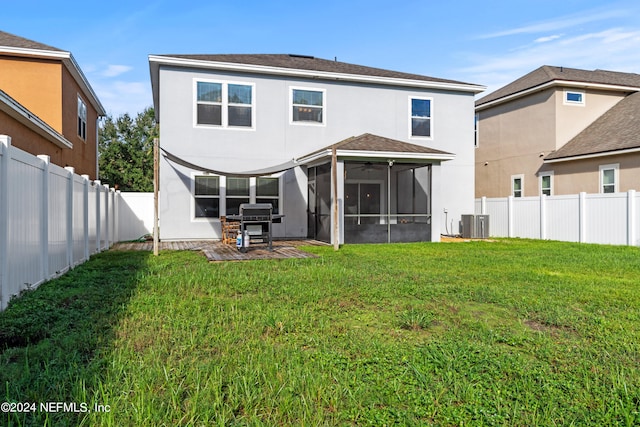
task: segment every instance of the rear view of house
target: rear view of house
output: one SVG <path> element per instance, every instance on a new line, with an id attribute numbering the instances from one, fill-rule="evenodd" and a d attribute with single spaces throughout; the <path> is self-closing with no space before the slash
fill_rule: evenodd
<path id="1" fill-rule="evenodd" d="M 476 197 L 523 197 L 528 196 L 573 194 L 581 192 L 598 193 L 622 192 L 638 188 L 640 175 L 640 74 L 599 70 L 591 71 L 561 67 L 543 66 L 481 99 L 476 102 L 477 139 L 476 160 Z"/>
<path id="2" fill-rule="evenodd" d="M 48 155 L 54 165 L 74 167 L 77 174 L 87 174 L 93 179 L 97 179 L 97 134 L 99 117 L 106 115 L 103 107 L 71 53 L 8 33 L 0 31 L 0 133 L 11 136 L 13 146 L 35 155 Z"/>
<path id="3" fill-rule="evenodd" d="M 162 240 L 221 238 L 220 218 L 237 213 L 241 203 L 271 203 L 275 213 L 285 216 L 281 224 L 273 224 L 274 237 L 332 239 L 337 226 L 341 242 L 438 241 L 441 233 L 457 224 L 462 214 L 473 212 L 474 184 L 473 119 L 474 97 L 483 87 L 461 82 L 368 67 L 299 55 L 153 55 L 149 57 L 155 111 L 160 125 L 160 145 L 163 155 L 160 167 L 160 227 Z M 339 210 L 337 223 L 333 218 L 332 210 L 336 204 Z"/>

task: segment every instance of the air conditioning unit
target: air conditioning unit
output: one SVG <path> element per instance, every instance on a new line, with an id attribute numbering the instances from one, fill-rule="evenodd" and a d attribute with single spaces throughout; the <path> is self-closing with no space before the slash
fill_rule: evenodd
<path id="1" fill-rule="evenodd" d="M 461 234 L 463 238 L 489 238 L 489 215 L 461 215 L 461 223 L 460 221 Z"/>

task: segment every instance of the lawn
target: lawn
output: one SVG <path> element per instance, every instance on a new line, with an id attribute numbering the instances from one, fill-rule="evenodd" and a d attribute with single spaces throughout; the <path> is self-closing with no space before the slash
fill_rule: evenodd
<path id="1" fill-rule="evenodd" d="M 162 252 L 157 258 L 146 252 L 106 252 L 14 302 L 0 316 L 0 399 L 23 413 L 0 413 L 0 425 L 174 426 L 219 425 L 466 425 L 553 426 L 557 425 L 640 426 L 640 248 L 519 240 L 501 240 L 494 242 L 376 245 L 347 245 L 335 253 L 330 246 L 306 248 L 320 256 L 316 259 L 210 263 L 198 252 Z"/>

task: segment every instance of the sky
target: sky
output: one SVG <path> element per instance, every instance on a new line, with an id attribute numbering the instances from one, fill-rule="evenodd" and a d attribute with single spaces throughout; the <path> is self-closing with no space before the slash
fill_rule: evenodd
<path id="1" fill-rule="evenodd" d="M 292 53 L 453 80 L 487 86 L 483 96 L 543 65 L 640 73 L 640 3 L 636 0 L 605 1 L 587 0 L 486 1 L 452 0 L 447 1 L 425 0 L 326 0 L 318 2 L 271 0 L 220 1 L 118 0 L 99 2 L 69 0 L 62 2 L 21 0 L 2 3 L 0 10 L 0 30 L 71 52 L 110 116 L 135 115 L 152 105 L 148 58 L 149 54 Z"/>

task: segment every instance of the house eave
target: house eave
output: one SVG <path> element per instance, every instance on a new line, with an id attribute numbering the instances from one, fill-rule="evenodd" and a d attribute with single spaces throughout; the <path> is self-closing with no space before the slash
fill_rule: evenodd
<path id="1" fill-rule="evenodd" d="M 68 51 L 46 50 L 23 48 L 16 47 L 0 46 L 0 54 L 4 54 L 22 57 L 30 57 L 60 60 L 62 62 L 85 93 L 93 107 L 95 108 L 99 116 L 105 116 L 106 112 L 97 95 L 94 91 L 72 54 Z"/>
<path id="2" fill-rule="evenodd" d="M 202 68 L 226 71 L 307 78 L 340 81 L 388 85 L 468 92 L 476 94 L 486 90 L 485 86 L 469 84 L 453 83 L 397 78 L 351 74 L 278 67 L 257 65 L 200 60 L 170 57 L 154 55 L 149 55 L 149 62 L 161 65 L 171 65 L 183 67 Z"/>
<path id="3" fill-rule="evenodd" d="M 345 160 L 375 160 L 386 161 L 391 160 L 395 162 L 415 162 L 426 163 L 434 161 L 445 161 L 455 159 L 455 154 L 421 153 L 386 151 L 366 151 L 344 150 L 337 149 L 336 152 L 338 159 Z M 332 149 L 327 149 L 296 159 L 298 163 L 307 165 L 317 163 L 323 160 L 330 159 L 332 155 Z"/>
<path id="4" fill-rule="evenodd" d="M 476 106 L 475 110 L 480 111 L 527 96 L 533 93 L 539 92 L 554 87 L 566 87 L 580 89 L 588 89 L 607 90 L 621 92 L 635 92 L 640 91 L 640 87 L 627 86 L 582 82 L 566 80 L 554 80 L 495 100 Z"/>
<path id="5" fill-rule="evenodd" d="M 0 111 L 4 112 L 22 124 L 59 147 L 72 149 L 74 145 L 42 120 L 36 116 L 20 104 L 7 95 L 0 91 Z"/>
<path id="6" fill-rule="evenodd" d="M 564 157 L 552 159 L 545 159 L 542 163 L 549 164 L 558 163 L 578 160 L 582 160 L 620 155 L 634 153 L 640 153 L 640 147 L 626 149 L 613 151 L 611 151 L 571 156 Z"/>

